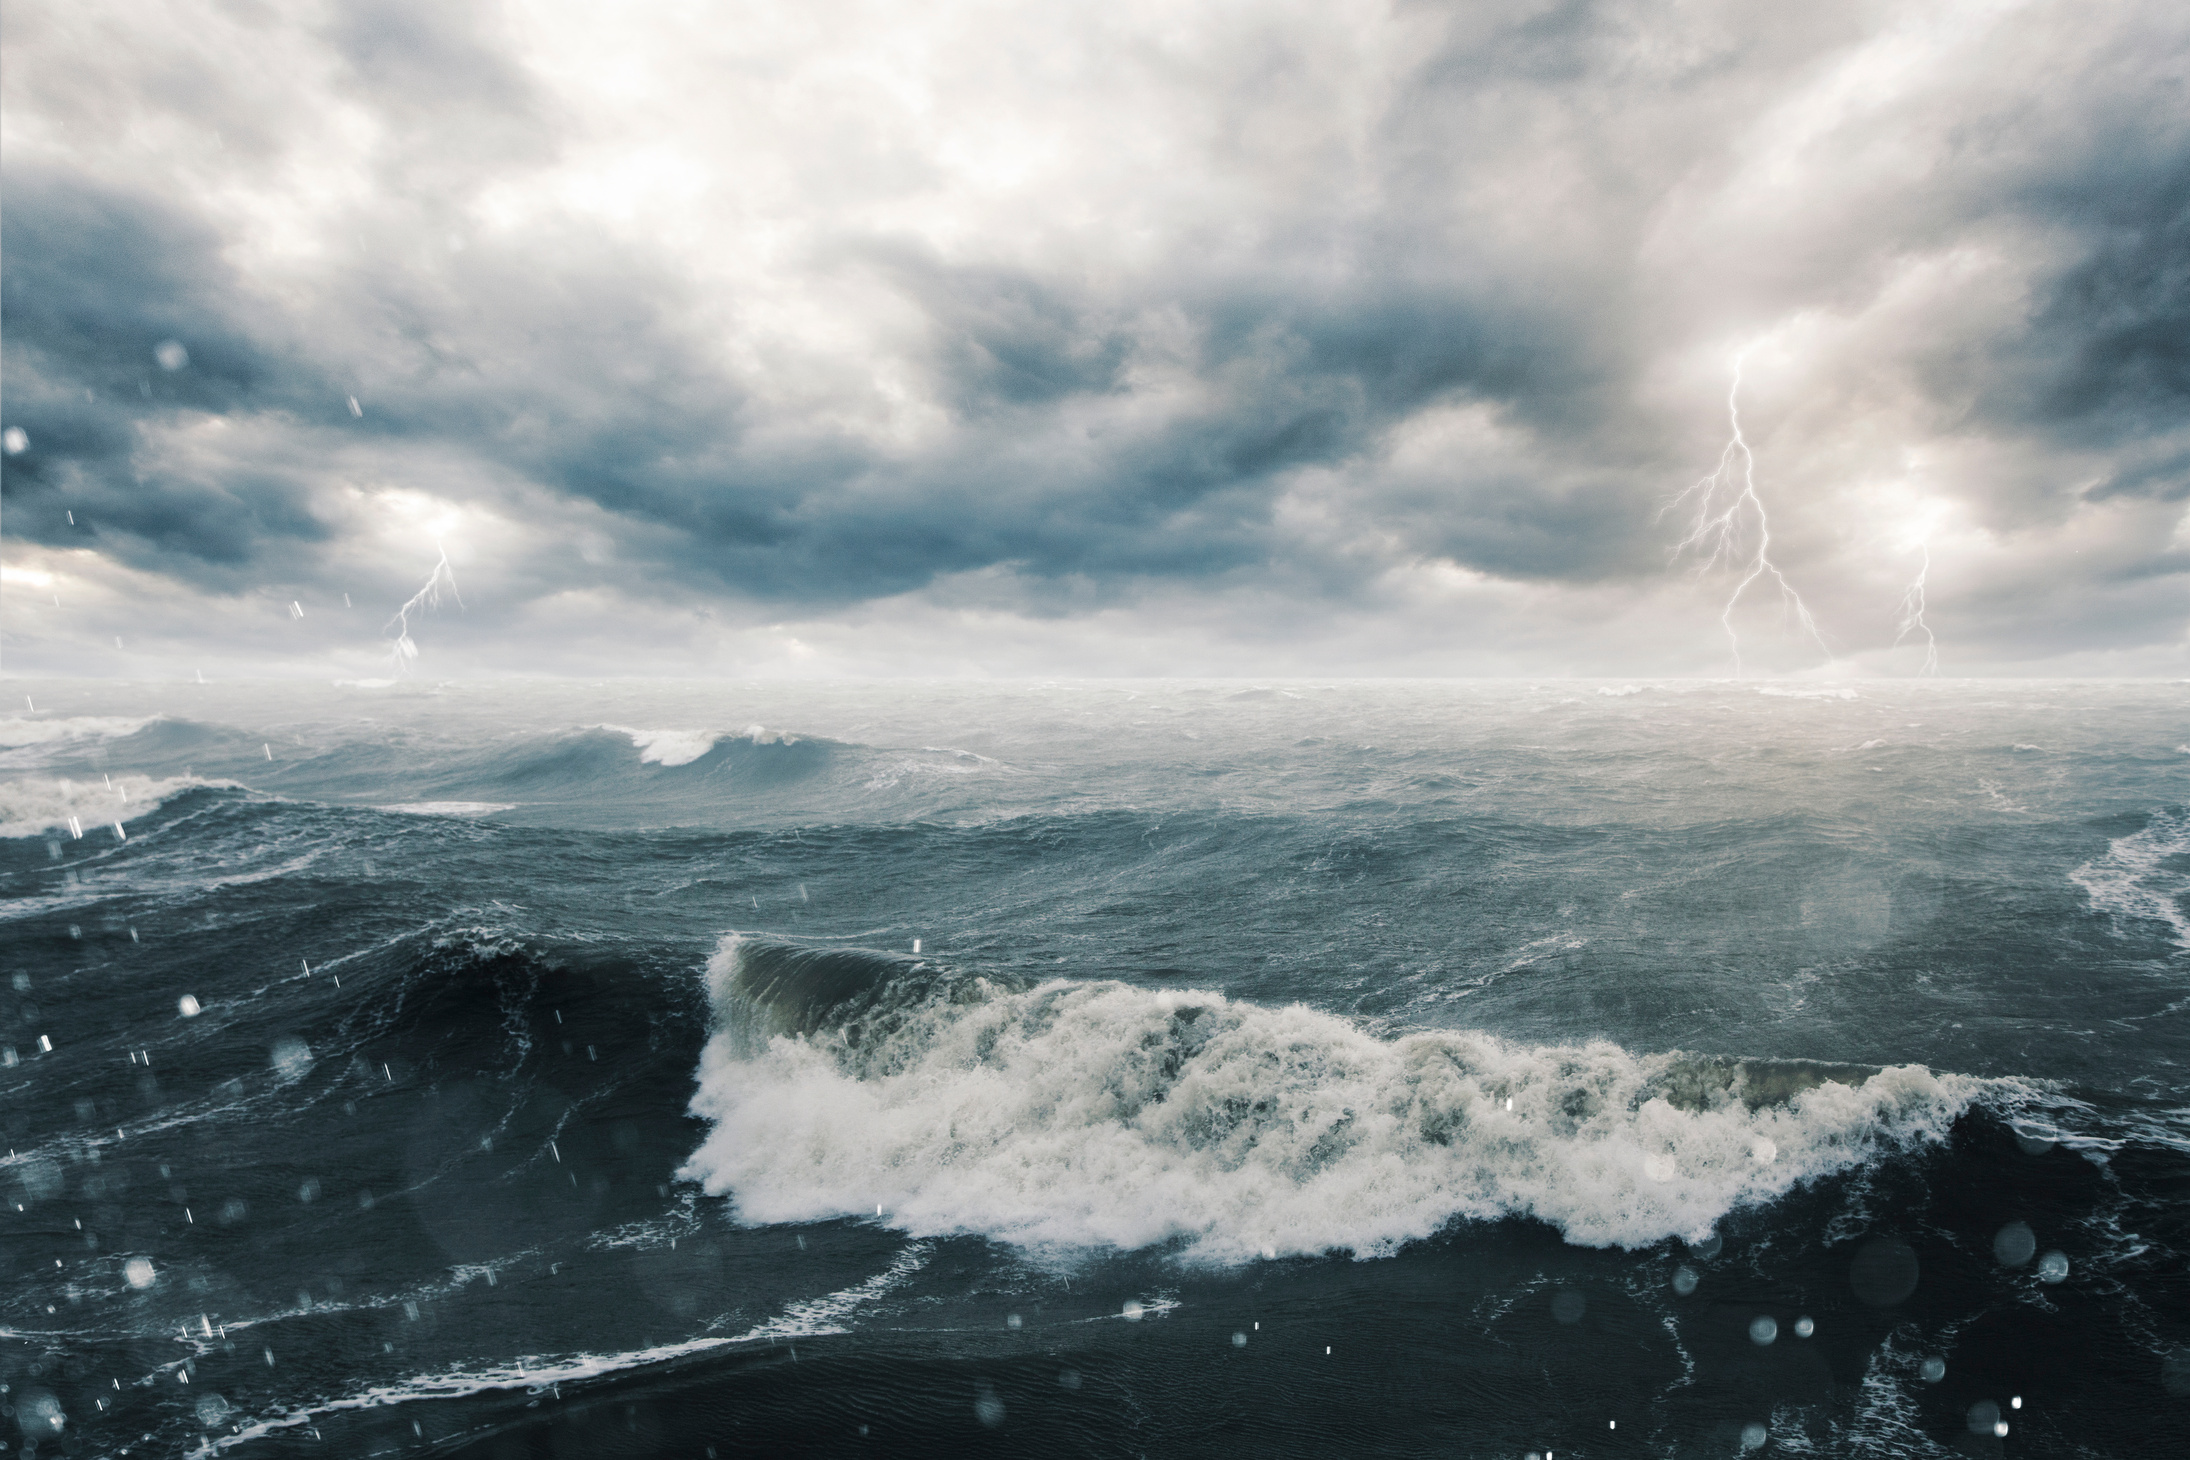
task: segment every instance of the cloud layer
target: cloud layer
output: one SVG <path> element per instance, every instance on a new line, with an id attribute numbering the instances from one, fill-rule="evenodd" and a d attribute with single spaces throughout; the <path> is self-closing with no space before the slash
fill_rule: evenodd
<path id="1" fill-rule="evenodd" d="M 1807 601 L 1842 668 L 1915 672 L 1907 593 L 1918 572 L 1946 671 L 2183 672 L 2190 603 L 2190 25 L 2178 6 L 1613 4 L 786 4 L 614 13 L 574 4 L 379 3 L 291 7 L 181 0 L 167 7 L 25 2 L 6 11 L 5 408 L 6 651 L 12 673 L 364 669 L 387 654 L 382 620 L 449 550 L 468 606 L 413 628 L 428 671 L 1713 673 L 1732 662 L 1720 615 L 1758 540 L 1743 516 L 1731 564 L 1675 552 L 1689 521 L 1670 500 L 1720 459 L 1733 360 L 1774 562 Z M 1762 579 L 1726 617 L 1751 669 L 1796 671 L 1824 661 Z"/>

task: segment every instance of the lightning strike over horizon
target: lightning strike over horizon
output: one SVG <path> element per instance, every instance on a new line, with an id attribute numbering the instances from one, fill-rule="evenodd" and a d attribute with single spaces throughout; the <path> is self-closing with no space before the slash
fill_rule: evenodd
<path id="1" fill-rule="evenodd" d="M 419 650 L 409 633 L 410 615 L 440 606 L 444 592 L 454 598 L 460 608 L 465 607 L 444 547 L 437 542 L 438 561 L 422 588 L 401 606 L 384 627 L 398 629 L 391 651 L 398 674 L 408 671 Z"/>
<path id="2" fill-rule="evenodd" d="M 1731 434 L 1715 470 L 1674 497 L 1657 515 L 1661 516 L 1694 499 L 1695 517 L 1690 531 L 1673 549 L 1672 558 L 1693 551 L 1702 558 L 1700 573 L 1722 564 L 1742 573 L 1722 608 L 1721 623 L 1728 638 L 1736 674 L 1743 672 L 1739 638 L 1731 615 L 1755 580 L 1768 574 L 1779 589 L 1783 605 L 1792 609 L 1799 624 L 1831 661 L 1833 654 L 1801 596 L 1770 556 L 1771 541 L 1768 514 L 1754 482 L 1755 456 L 1742 430 L 1738 406 L 1744 356 L 1736 357 L 1727 402 Z"/>
<path id="3" fill-rule="evenodd" d="M 1926 619 L 1926 586 L 1930 564 L 1928 543 L 1918 543 L 1918 548 L 1922 555 L 1919 571 L 1900 601 L 1901 620 L 1894 644 L 1896 648 L 1913 633 L 1921 632 L 1924 638 L 1925 655 L 1918 672 L 1922 675 L 1936 675 L 1938 671 L 1938 656 L 1935 636 Z"/>

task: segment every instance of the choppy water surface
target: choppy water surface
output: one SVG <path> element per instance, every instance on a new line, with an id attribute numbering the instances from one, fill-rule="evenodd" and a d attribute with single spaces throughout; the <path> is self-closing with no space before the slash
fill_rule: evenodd
<path id="1" fill-rule="evenodd" d="M 0 1377 L 16 1454 L 1282 1454 L 2166 1454 L 2190 1447 L 2190 685 L 1333 684 L 201 686 L 14 683 L 21 709 L 0 722 L 0 1122 Z"/>

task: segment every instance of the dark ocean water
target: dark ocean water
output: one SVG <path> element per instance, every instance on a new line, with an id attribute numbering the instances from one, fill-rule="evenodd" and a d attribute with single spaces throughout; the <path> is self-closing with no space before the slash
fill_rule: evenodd
<path id="1" fill-rule="evenodd" d="M 1663 684 L 102 685 L 16 682 L 17 716 L 0 722 L 0 1379 L 11 1455 L 467 1455 L 2168 1455 L 2190 1453 L 2190 685 L 2049 683 Z"/>

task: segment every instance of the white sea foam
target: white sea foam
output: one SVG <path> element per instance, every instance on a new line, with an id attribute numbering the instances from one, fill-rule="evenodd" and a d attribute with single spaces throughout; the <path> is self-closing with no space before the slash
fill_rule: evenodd
<path id="1" fill-rule="evenodd" d="M 1644 686 L 1630 684 L 1616 687 L 1600 687 L 1595 691 L 1599 696 L 1616 697 L 1630 696 L 1644 692 Z"/>
<path id="2" fill-rule="evenodd" d="M 283 1409 L 241 1425 L 228 1434 L 209 1437 L 188 1454 L 202 1458 L 279 1431 L 315 1425 L 322 1417 L 425 1400 L 458 1398 L 496 1390 L 523 1390 L 539 1394 L 560 1386 L 742 1344 L 785 1341 L 848 1332 L 844 1325 L 859 1307 L 882 1298 L 926 1266 L 931 1250 L 927 1243 L 914 1242 L 901 1251 L 884 1271 L 850 1288 L 795 1304 L 737 1336 L 705 1335 L 678 1343 L 613 1353 L 530 1356 L 504 1363 L 437 1374 L 418 1375 L 366 1388 L 334 1399 Z"/>
<path id="3" fill-rule="evenodd" d="M 712 730 L 640 729 L 605 723 L 598 728 L 626 735 L 639 750 L 641 763 L 674 767 L 689 764 L 707 754 L 717 742 L 720 733 Z"/>
<path id="4" fill-rule="evenodd" d="M 2157 923 L 2169 928 L 2175 945 L 2190 951 L 2190 871 L 2179 864 L 2190 855 L 2190 812 L 2165 810 L 2154 813 L 2145 828 L 2112 841 L 2107 852 L 2070 872 L 2071 880 L 2084 889 L 2094 909 L 2117 923 Z"/>
<path id="5" fill-rule="evenodd" d="M 132 734 L 152 723 L 157 717 L 136 718 L 116 717 L 75 717 L 50 719 L 0 719 L 0 748 L 10 749 L 51 744 L 73 740 L 118 738 Z"/>
<path id="6" fill-rule="evenodd" d="M 1809 689 L 1777 686 L 1764 686 L 1759 689 L 1758 693 L 1765 696 L 1809 699 L 1853 700 L 1859 697 L 1855 689 L 1843 687 Z"/>
<path id="7" fill-rule="evenodd" d="M 927 1242 L 915 1242 L 899 1253 L 888 1268 L 856 1286 L 787 1307 L 783 1313 L 748 1330 L 731 1342 L 776 1341 L 849 1332 L 844 1325 L 859 1307 L 877 1301 L 925 1267 L 932 1249 Z"/>
<path id="8" fill-rule="evenodd" d="M 708 967 L 718 1029 L 704 1050 L 692 1109 L 715 1127 L 681 1172 L 758 1224 L 873 1214 L 917 1236 L 973 1232 L 1038 1248 L 1140 1247 L 1175 1241 L 1193 1258 L 1234 1263 L 1268 1252 L 1382 1254 L 1458 1219 L 1541 1218 L 1580 1245 L 1640 1247 L 1670 1236 L 1702 1238 L 1735 1206 L 1770 1201 L 1796 1185 L 1944 1135 L 1986 1082 L 1903 1065 L 1854 1083 L 1790 1082 L 1791 1098 L 1751 1109 L 1724 1078 L 1730 1066 L 1673 1055 L 1637 1056 L 1615 1045 L 1526 1046 L 1475 1033 L 1434 1032 L 1381 1041 L 1341 1018 L 1304 1007 L 1265 1008 L 1199 992 L 1152 992 L 1113 982 L 1054 981 L 1026 991 L 968 978 L 856 1028 L 762 1038 L 740 1025 L 739 940 L 730 938 Z"/>
<path id="9" fill-rule="evenodd" d="M 153 779 L 138 774 L 86 780 L 28 778 L 0 783 L 0 837 L 19 838 L 51 834 L 115 837 L 114 824 L 125 824 L 156 809 L 162 802 L 193 787 L 220 784 L 191 777 Z"/>

